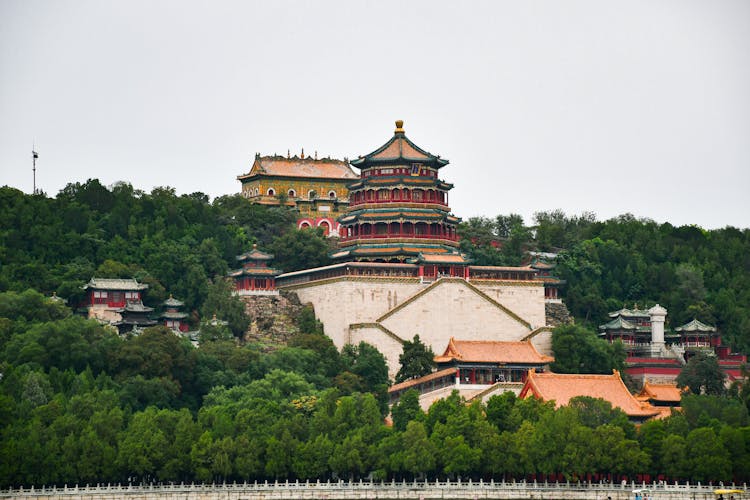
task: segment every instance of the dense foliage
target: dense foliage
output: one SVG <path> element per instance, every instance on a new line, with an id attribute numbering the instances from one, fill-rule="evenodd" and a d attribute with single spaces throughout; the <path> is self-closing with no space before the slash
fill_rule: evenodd
<path id="1" fill-rule="evenodd" d="M 54 198 L 41 195 L 28 195 L 7 186 L 0 189 L 0 291 L 23 291 L 30 288 L 46 294 L 56 293 L 73 304 L 82 298 L 81 286 L 93 277 L 134 277 L 150 286 L 144 301 L 149 305 L 157 305 L 171 294 L 183 301 L 190 311 L 200 311 L 209 297 L 209 282 L 238 266 L 235 257 L 257 243 L 263 250 L 279 252 L 272 265 L 285 271 L 293 271 L 313 265 L 328 265 L 328 243 L 319 231 L 295 231 L 296 212 L 285 207 L 267 207 L 251 204 L 238 195 L 220 197 L 212 202 L 202 193 L 177 196 L 172 188 L 156 188 L 150 193 L 144 193 L 125 183 L 119 183 L 108 189 L 94 179 L 83 183 L 70 184 Z M 236 334 L 242 325 L 234 318 L 232 328 Z"/>
<path id="2" fill-rule="evenodd" d="M 92 180 L 70 185 L 54 198 L 26 195 L 8 187 L 0 190 L 0 486 L 140 481 L 206 481 L 282 479 L 458 477 L 487 478 L 540 476 L 579 479 L 593 474 L 616 479 L 644 474 L 672 479 L 747 481 L 750 477 L 750 432 L 745 387 L 739 397 L 689 396 L 682 399 L 683 413 L 635 428 L 622 413 L 600 399 L 580 398 L 563 408 L 508 393 L 468 405 L 455 394 L 421 411 L 416 393 L 408 392 L 392 410 L 393 427 L 386 426 L 388 372 L 382 354 L 365 342 L 338 351 L 309 307 L 301 310 L 289 346 L 268 354 L 234 339 L 248 324 L 221 278 L 253 241 L 277 255 L 274 265 L 287 271 L 327 263 L 328 242 L 319 233 L 293 231 L 293 211 L 256 206 L 236 195 L 210 200 L 203 194 L 177 196 L 172 189 L 158 188 L 147 194 L 120 183 L 109 189 Z M 479 264 L 518 265 L 528 249 L 562 250 L 557 272 L 568 281 L 567 302 L 577 319 L 595 324 L 606 310 L 619 308 L 624 301 L 662 302 L 679 323 L 692 315 L 718 325 L 735 347 L 747 350 L 748 320 L 748 231 L 675 228 L 626 217 L 602 223 L 587 215 L 573 219 L 556 212 L 537 216 L 536 227 L 526 227 L 518 215 L 469 220 L 462 228 L 462 246 Z M 215 313 L 230 322 L 228 327 L 203 327 L 199 348 L 159 326 L 134 337 L 121 337 L 108 328 L 76 315 L 65 305 L 48 298 L 52 290 L 75 305 L 83 284 L 92 277 L 135 277 L 151 286 L 145 301 L 154 306 L 170 293 L 186 302 L 195 323 Z M 602 372 L 623 361 L 617 349 L 601 350 L 589 330 L 578 326 L 556 332 L 560 369 L 599 366 Z M 425 351 L 416 336 L 403 353 L 404 378 L 424 371 Z"/>
<path id="3" fill-rule="evenodd" d="M 562 325 L 554 329 L 552 340 L 552 348 L 555 355 L 555 362 L 549 366 L 555 373 L 578 373 L 611 374 L 613 369 L 623 371 L 626 354 L 622 344 L 618 342 L 611 344 L 601 339 L 591 330 L 581 326 L 573 324 L 574 325 Z"/>
<path id="4" fill-rule="evenodd" d="M 750 353 L 750 253 L 750 230 L 730 227 L 713 230 L 705 230 L 695 226 L 674 226 L 626 215 L 602 222 L 589 213 L 570 218 L 560 211 L 536 213 L 533 227 L 525 227 L 520 216 L 499 216 L 495 219 L 472 218 L 461 224 L 462 248 L 480 265 L 516 265 L 522 262 L 526 250 L 558 253 L 556 275 L 567 282 L 562 291 L 568 308 L 577 320 L 594 327 L 607 321 L 607 313 L 635 303 L 646 308 L 658 302 L 669 310 L 667 327 L 679 326 L 695 318 L 705 323 L 717 326 L 725 342 L 738 352 Z"/>
<path id="5" fill-rule="evenodd" d="M 684 413 L 635 428 L 623 413 L 602 400 L 581 397 L 561 409 L 534 399 L 518 400 L 511 392 L 468 405 L 456 395 L 435 403 L 426 414 L 419 408 L 417 394 L 410 390 L 393 409 L 393 427 L 385 426 L 383 398 L 388 375 L 382 354 L 365 342 L 338 353 L 308 308 L 296 318 L 299 331 L 288 347 L 269 354 L 222 339 L 204 341 L 198 349 L 163 327 L 149 328 L 140 336 L 123 338 L 97 323 L 74 315 L 62 304 L 30 291 L 0 293 L 0 422 L 0 486 L 137 481 L 209 481 L 269 479 L 401 478 L 426 477 L 520 478 L 535 474 L 575 480 L 597 475 L 615 480 L 640 474 L 690 480 L 750 480 L 750 431 L 747 408 L 736 399 L 711 396 L 687 396 L 683 401 Z"/>

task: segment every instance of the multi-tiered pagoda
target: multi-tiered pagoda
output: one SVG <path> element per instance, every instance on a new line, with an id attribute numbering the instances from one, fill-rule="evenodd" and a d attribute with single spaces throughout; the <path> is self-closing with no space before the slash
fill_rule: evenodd
<path id="1" fill-rule="evenodd" d="M 454 186 L 438 178 L 439 170 L 450 162 L 419 148 L 404 133 L 403 122 L 399 120 L 393 137 L 374 152 L 351 161 L 352 166 L 360 169 L 360 180 L 349 185 L 349 210 L 339 220 L 342 226 L 340 249 L 331 256 L 338 261 L 348 261 L 421 264 L 426 276 L 465 276 L 468 271 L 466 258 L 458 251 L 459 244 L 456 229 L 460 219 L 451 214 L 448 202 L 448 191 Z"/>
<path id="2" fill-rule="evenodd" d="M 282 273 L 280 270 L 268 266 L 268 262 L 272 260 L 274 256 L 259 250 L 254 243 L 252 250 L 244 253 L 235 258 L 243 265 L 241 269 L 231 271 L 228 276 L 233 278 L 235 286 L 235 294 L 240 295 L 277 295 L 278 291 L 276 290 L 275 281 L 276 276 Z"/>

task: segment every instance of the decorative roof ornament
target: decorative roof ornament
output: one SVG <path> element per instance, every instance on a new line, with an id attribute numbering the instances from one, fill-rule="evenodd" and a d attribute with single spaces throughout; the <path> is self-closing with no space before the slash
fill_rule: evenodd
<path id="1" fill-rule="evenodd" d="M 658 303 L 648 310 L 649 315 L 653 317 L 655 316 L 659 316 L 664 317 L 667 315 L 667 311 L 664 307 L 660 306 Z"/>
<path id="2" fill-rule="evenodd" d="M 432 167 L 438 169 L 442 168 L 450 162 L 421 148 L 415 144 L 405 135 L 403 127 L 403 120 L 397 120 L 394 135 L 390 140 L 374 151 L 366 155 L 362 156 L 350 162 L 352 166 L 362 169 L 369 168 L 375 166 L 391 166 L 402 165 L 411 166 L 415 164 Z"/>

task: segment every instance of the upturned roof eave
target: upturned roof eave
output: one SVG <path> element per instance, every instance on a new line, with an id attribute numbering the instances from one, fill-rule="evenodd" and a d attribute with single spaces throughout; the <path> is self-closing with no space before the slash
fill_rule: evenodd
<path id="1" fill-rule="evenodd" d="M 449 164 L 449 161 L 433 154 L 419 147 L 408 138 L 404 132 L 398 131 L 384 144 L 372 152 L 350 161 L 350 165 L 361 169 L 371 163 L 380 165 L 406 162 L 409 163 L 433 163 L 438 169 Z M 403 140 L 411 147 L 418 152 L 426 156 L 428 158 L 415 158 L 405 157 L 401 155 L 399 157 L 379 158 L 374 157 L 383 152 L 397 140 Z"/>

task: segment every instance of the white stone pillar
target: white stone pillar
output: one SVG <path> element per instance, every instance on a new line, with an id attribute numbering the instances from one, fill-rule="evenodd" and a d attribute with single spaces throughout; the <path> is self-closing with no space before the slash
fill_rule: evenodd
<path id="1" fill-rule="evenodd" d="M 664 328 L 665 318 L 667 314 L 667 310 L 658 304 L 655 305 L 655 306 L 648 310 L 651 320 L 651 330 L 652 334 L 651 343 L 651 349 L 652 355 L 658 355 L 662 350 L 664 346 Z"/>

